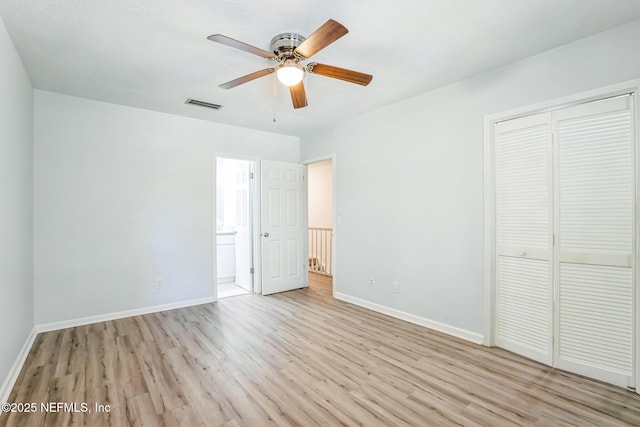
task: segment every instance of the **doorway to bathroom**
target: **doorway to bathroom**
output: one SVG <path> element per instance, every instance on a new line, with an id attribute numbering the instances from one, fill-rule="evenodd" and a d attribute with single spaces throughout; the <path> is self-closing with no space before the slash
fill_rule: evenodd
<path id="1" fill-rule="evenodd" d="M 216 274 L 217 299 L 254 292 L 254 239 L 255 173 L 255 161 L 231 158 L 216 157 L 216 247 L 214 263 Z"/>

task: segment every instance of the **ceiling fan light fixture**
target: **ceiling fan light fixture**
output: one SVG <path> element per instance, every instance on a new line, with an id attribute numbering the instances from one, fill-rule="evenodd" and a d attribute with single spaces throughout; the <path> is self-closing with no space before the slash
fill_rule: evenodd
<path id="1" fill-rule="evenodd" d="M 278 65 L 251 73 L 219 85 L 223 89 L 230 89 L 276 72 L 277 77 L 284 85 L 288 86 L 294 109 L 308 107 L 305 88 L 302 83 L 306 73 L 310 73 L 361 85 L 366 87 L 371 81 L 374 76 L 367 74 L 324 64 L 312 63 L 301 65 L 301 63 L 309 59 L 318 52 L 348 33 L 347 28 L 333 19 L 329 19 L 307 38 L 292 32 L 278 34 L 271 40 L 270 51 L 265 50 L 220 34 L 215 34 L 208 37 L 209 40 L 265 58 L 274 60 Z"/>
<path id="2" fill-rule="evenodd" d="M 304 76 L 304 70 L 300 65 L 292 63 L 285 63 L 277 67 L 276 73 L 278 80 L 287 86 L 294 86 L 301 82 Z"/>

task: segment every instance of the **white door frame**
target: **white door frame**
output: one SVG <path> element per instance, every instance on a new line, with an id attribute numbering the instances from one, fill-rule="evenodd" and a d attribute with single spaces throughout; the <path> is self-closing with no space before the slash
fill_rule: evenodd
<path id="1" fill-rule="evenodd" d="M 640 154 L 638 149 L 640 136 L 640 114 L 638 110 L 638 98 L 640 94 L 640 79 L 629 81 L 534 104 L 484 116 L 484 134 L 483 138 L 484 152 L 484 268 L 483 281 L 484 291 L 483 344 L 487 346 L 495 346 L 495 263 L 496 259 L 495 252 L 495 190 L 494 139 L 494 125 L 500 122 L 525 116 L 559 109 L 608 97 L 621 95 L 632 92 L 636 94 L 634 101 L 635 121 L 635 153 L 636 157 L 635 180 L 636 193 L 635 198 L 636 206 L 640 206 L 639 188 L 640 180 Z M 634 368 L 636 384 L 640 384 L 640 328 L 638 324 L 640 317 L 640 291 L 638 284 L 639 280 L 635 277 L 635 305 L 634 310 L 635 364 Z M 640 209 L 636 209 L 635 224 L 640 224 Z M 640 240 L 640 227 L 636 227 L 636 246 Z M 636 265 L 640 266 L 638 262 L 638 247 L 633 249 L 636 255 Z M 640 394 L 640 386 L 636 391 Z"/>
<path id="2" fill-rule="evenodd" d="M 336 290 L 338 283 L 336 279 L 338 269 L 336 268 L 337 262 L 337 257 L 336 236 L 338 232 L 336 193 L 336 179 L 337 175 L 336 170 L 336 153 L 330 153 L 323 155 L 303 160 L 301 163 L 308 166 L 308 165 L 328 160 L 331 160 L 332 164 L 332 202 L 333 206 L 332 219 L 332 227 L 333 229 L 332 238 L 332 295 L 335 299 Z M 306 184 L 308 189 L 308 178 Z"/>
<path id="3" fill-rule="evenodd" d="M 217 259 L 216 230 L 216 214 L 217 170 L 217 159 L 222 158 L 251 161 L 254 166 L 254 179 L 252 192 L 253 194 L 252 223 L 253 266 L 254 270 L 253 279 L 253 293 L 261 293 L 262 289 L 261 268 L 260 227 L 260 190 L 260 158 L 233 153 L 214 153 L 213 160 L 213 198 L 212 202 L 213 210 L 212 214 L 213 234 L 213 264 L 213 297 L 216 302 L 218 298 L 217 291 Z"/>

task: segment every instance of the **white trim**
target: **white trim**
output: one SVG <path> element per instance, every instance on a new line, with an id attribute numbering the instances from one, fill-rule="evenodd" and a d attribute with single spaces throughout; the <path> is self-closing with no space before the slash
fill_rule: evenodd
<path id="1" fill-rule="evenodd" d="M 484 338 L 483 345 L 490 346 L 495 346 L 495 336 L 494 332 L 495 316 L 495 237 L 495 176 L 494 147 L 492 142 L 494 139 L 494 122 L 485 117 L 484 122 L 484 161 L 483 165 L 484 173 L 484 209 L 483 213 L 484 231 L 484 247 L 483 258 L 484 262 L 483 287 L 484 302 L 483 319 L 483 328 Z"/>
<path id="2" fill-rule="evenodd" d="M 640 175 L 638 172 L 640 168 L 640 102 L 638 98 L 640 90 L 640 79 L 636 81 L 637 90 L 632 98 L 632 106 L 634 114 L 635 126 L 634 133 L 634 156 L 635 166 L 634 170 L 635 200 L 636 205 L 635 208 L 634 229 L 635 233 L 635 244 L 634 248 L 635 254 L 634 260 L 635 266 L 633 279 L 635 284 L 634 293 L 635 291 L 635 314 L 634 323 L 635 333 L 634 340 L 636 355 L 633 368 L 635 373 L 635 392 L 640 395 L 640 301 L 639 276 L 637 270 L 640 266 L 640 252 L 638 245 L 640 242 L 640 209 Z"/>
<path id="3" fill-rule="evenodd" d="M 216 302 L 217 300 L 212 297 L 206 297 L 204 298 L 196 299 L 161 305 L 147 307 L 99 315 L 73 319 L 58 322 L 36 325 L 35 331 L 39 333 L 86 325 L 101 322 L 164 311 L 188 307 Z"/>
<path id="4" fill-rule="evenodd" d="M 496 113 L 485 115 L 484 120 L 485 126 L 489 123 L 491 125 L 516 118 L 565 108 L 579 104 L 595 101 L 608 97 L 613 97 L 632 92 L 636 92 L 640 86 L 640 78 L 628 81 L 590 90 L 562 97 L 544 101 L 534 104 L 520 107 Z"/>
<path id="5" fill-rule="evenodd" d="M 212 294 L 216 301 L 218 297 L 217 288 L 218 290 L 217 269 L 217 171 L 217 167 L 218 157 L 214 154 L 211 180 L 212 186 L 212 219 L 211 217 L 212 225 L 212 244 L 211 242 L 212 254 L 211 262 L 212 270 Z"/>
<path id="6" fill-rule="evenodd" d="M 338 233 L 337 213 L 336 192 L 336 153 L 332 153 L 300 161 L 301 163 L 307 165 L 320 162 L 327 160 L 331 160 L 332 166 L 332 202 L 333 206 L 332 219 L 332 227 L 333 231 L 332 242 L 332 297 L 337 298 L 337 294 L 336 290 L 339 282 L 336 279 L 337 267 L 336 269 L 337 259 L 337 252 L 336 237 Z"/>
<path id="7" fill-rule="evenodd" d="M 262 262 L 261 219 L 261 205 L 262 201 L 261 194 L 261 178 L 262 180 L 261 161 L 259 158 L 254 161 L 254 184 L 252 189 L 253 193 L 253 232 L 254 234 L 253 251 L 254 261 L 253 259 L 254 275 L 253 292 L 260 295 L 262 294 Z"/>
<path id="8" fill-rule="evenodd" d="M 484 339 L 483 335 L 460 328 L 398 310 L 355 297 L 350 296 L 342 293 L 336 293 L 334 298 L 374 311 L 380 313 L 424 327 L 477 344 L 482 344 Z"/>
<path id="9" fill-rule="evenodd" d="M 33 328 L 30 333 L 25 342 L 9 372 L 7 377 L 0 388 L 0 402 L 7 402 L 11 392 L 27 358 L 37 335 L 36 328 Z"/>
<path id="10" fill-rule="evenodd" d="M 333 161 L 335 157 L 335 153 L 331 153 L 323 155 L 301 161 L 301 164 L 308 165 L 310 164 L 322 162 L 326 160 L 331 160 Z"/>

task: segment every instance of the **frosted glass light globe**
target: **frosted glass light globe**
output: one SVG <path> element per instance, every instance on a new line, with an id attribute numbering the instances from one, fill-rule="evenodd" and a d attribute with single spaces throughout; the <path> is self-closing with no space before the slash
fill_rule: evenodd
<path id="1" fill-rule="evenodd" d="M 304 71 L 299 65 L 295 64 L 283 64 L 278 67 L 276 73 L 278 78 L 284 85 L 288 86 L 292 86 L 296 85 L 301 82 L 304 76 Z"/>

